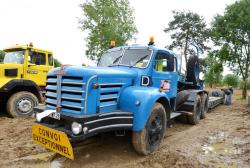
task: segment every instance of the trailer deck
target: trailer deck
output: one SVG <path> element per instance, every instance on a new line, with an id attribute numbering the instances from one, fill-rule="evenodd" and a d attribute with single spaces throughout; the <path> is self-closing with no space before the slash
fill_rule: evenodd
<path id="1" fill-rule="evenodd" d="M 215 108 L 217 106 L 224 103 L 224 97 L 209 97 L 208 106 L 209 109 Z M 180 111 L 172 112 L 170 118 L 171 119 L 175 118 L 181 115 L 192 115 L 192 113 L 188 111 L 184 111 L 182 110 Z M 187 106 L 192 107 L 193 104 L 191 104 L 193 103 L 188 101 L 184 103 L 185 108 L 187 108 Z"/>

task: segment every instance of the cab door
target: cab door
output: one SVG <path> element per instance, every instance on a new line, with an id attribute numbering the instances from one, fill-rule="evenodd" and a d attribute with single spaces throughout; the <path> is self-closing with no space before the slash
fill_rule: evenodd
<path id="1" fill-rule="evenodd" d="M 152 80 L 153 86 L 158 88 L 163 92 L 169 97 L 172 105 L 174 107 L 176 95 L 177 93 L 177 85 L 178 75 L 176 63 L 177 63 L 176 58 L 171 54 L 166 51 L 158 51 L 155 58 L 155 62 L 152 73 Z"/>
<path id="2" fill-rule="evenodd" d="M 46 84 L 46 78 L 48 70 L 48 66 L 46 64 L 46 53 L 42 52 L 41 52 L 30 50 L 28 54 L 28 62 L 27 69 L 26 78 L 33 81 L 39 86 L 45 86 Z"/>

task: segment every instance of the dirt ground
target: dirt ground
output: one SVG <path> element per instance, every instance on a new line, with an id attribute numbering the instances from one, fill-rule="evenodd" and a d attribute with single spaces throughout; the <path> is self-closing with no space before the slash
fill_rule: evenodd
<path id="1" fill-rule="evenodd" d="M 49 167 L 58 168 L 62 167 L 71 168 L 75 167 L 90 168 L 124 168 L 163 168 L 168 167 L 179 168 L 200 168 L 205 167 L 228 168 L 250 168 L 250 107 L 243 101 L 238 99 L 240 92 L 238 91 L 234 96 L 234 100 L 233 105 L 229 106 L 222 105 L 210 111 L 206 119 L 202 120 L 199 125 L 194 126 L 180 123 L 175 121 L 172 127 L 168 129 L 160 150 L 149 156 L 140 156 L 134 150 L 131 143 L 131 133 L 128 133 L 124 136 L 116 136 L 112 133 L 105 134 L 94 137 L 78 145 L 74 149 L 76 160 L 72 161 L 48 151 L 31 141 L 31 125 L 35 119 L 12 119 L 2 113 L 0 117 L 0 167 L 25 167 L 44 168 Z"/>

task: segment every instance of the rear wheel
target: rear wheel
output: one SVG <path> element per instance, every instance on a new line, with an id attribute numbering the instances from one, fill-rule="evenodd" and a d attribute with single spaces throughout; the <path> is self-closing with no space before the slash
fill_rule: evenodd
<path id="1" fill-rule="evenodd" d="M 21 91 L 14 94 L 8 99 L 7 104 L 7 111 L 11 117 L 22 117 L 31 116 L 33 113 L 33 108 L 38 105 L 38 101 L 37 97 L 33 94 L 29 92 L 25 91 Z"/>
<path id="2" fill-rule="evenodd" d="M 204 94 L 202 99 L 201 108 L 201 119 L 207 118 L 206 117 L 206 115 L 208 111 L 208 95 L 206 94 Z"/>
<path id="3" fill-rule="evenodd" d="M 167 122 L 165 109 L 164 108 L 161 103 L 156 103 L 153 108 L 151 112 L 151 114 L 144 129 L 140 132 L 134 132 L 133 135 L 132 142 L 135 149 L 138 153 L 143 155 L 147 155 L 157 150 L 160 146 L 162 140 L 164 136 L 166 129 L 166 122 Z"/>
<path id="4" fill-rule="evenodd" d="M 197 95 L 196 98 L 193 111 L 193 115 L 192 116 L 188 116 L 188 120 L 189 124 L 193 124 L 194 125 L 199 124 L 199 123 L 201 116 L 201 99 L 199 95 Z"/>

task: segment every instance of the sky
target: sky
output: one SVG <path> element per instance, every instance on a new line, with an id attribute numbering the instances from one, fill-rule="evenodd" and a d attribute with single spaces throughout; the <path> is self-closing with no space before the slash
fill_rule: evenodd
<path id="1" fill-rule="evenodd" d="M 55 57 L 64 64 L 80 65 L 84 63 L 88 65 L 93 65 L 93 62 L 87 59 L 85 55 L 86 46 L 85 39 L 88 35 L 79 29 L 78 18 L 82 17 L 83 13 L 79 5 L 80 4 L 87 0 L 0 0 L 0 49 L 17 44 L 26 44 L 33 41 L 34 47 L 45 49 L 53 51 Z M 172 10 L 189 10 L 197 13 L 203 16 L 208 24 L 216 14 L 222 14 L 226 6 L 235 2 L 235 0 L 162 0 L 130 0 L 131 5 L 135 11 L 135 23 L 139 32 L 135 36 L 136 40 L 129 43 L 147 44 L 150 36 L 154 36 L 156 45 L 162 48 L 171 43 L 171 40 L 168 34 L 164 33 L 163 30 L 172 19 Z"/>

